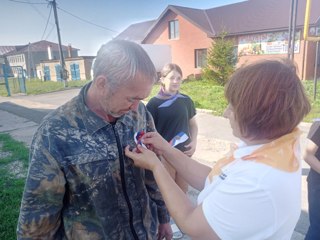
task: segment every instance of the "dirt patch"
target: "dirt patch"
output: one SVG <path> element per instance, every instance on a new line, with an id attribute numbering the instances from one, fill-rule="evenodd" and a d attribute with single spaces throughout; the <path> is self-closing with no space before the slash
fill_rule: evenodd
<path id="1" fill-rule="evenodd" d="M 24 166 L 22 162 L 17 160 L 7 164 L 7 166 L 6 167 L 8 171 L 9 172 L 16 178 L 25 178 L 27 173 L 27 171 Z"/>
<path id="2" fill-rule="evenodd" d="M 3 152 L 1 149 L 0 152 L 0 159 L 12 156 L 12 153 L 10 152 Z"/>
<path id="3" fill-rule="evenodd" d="M 198 138 L 197 146 L 195 154 L 193 155 L 193 159 L 194 159 L 202 163 L 212 167 L 216 161 L 222 158 L 230 149 L 230 142 L 222 140 L 205 138 L 205 137 L 200 135 Z"/>

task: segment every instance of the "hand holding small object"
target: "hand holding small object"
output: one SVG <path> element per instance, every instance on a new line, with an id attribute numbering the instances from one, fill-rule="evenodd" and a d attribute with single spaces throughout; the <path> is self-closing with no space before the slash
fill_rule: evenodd
<path id="1" fill-rule="evenodd" d="M 145 132 L 142 130 L 137 132 L 134 134 L 134 140 L 136 144 L 136 145 L 140 145 L 139 144 L 145 148 L 147 148 L 142 142 L 142 137 L 144 136 Z M 137 147 L 137 151 L 139 151 L 138 149 Z"/>

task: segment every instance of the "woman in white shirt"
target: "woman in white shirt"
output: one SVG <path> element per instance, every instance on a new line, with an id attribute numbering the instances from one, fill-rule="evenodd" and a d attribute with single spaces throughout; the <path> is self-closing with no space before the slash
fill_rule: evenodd
<path id="1" fill-rule="evenodd" d="M 288 62 L 268 60 L 240 68 L 233 74 L 225 88 L 225 95 L 229 103 L 224 115 L 229 119 L 234 135 L 242 140 L 238 146 L 234 146 L 229 155 L 218 161 L 212 169 L 191 159 L 169 145 L 158 133 L 152 132 L 146 133 L 142 142 L 154 151 L 138 146 L 139 151 L 126 149 L 126 155 L 134 160 L 135 165 L 152 171 L 171 215 L 183 232 L 196 239 L 290 239 L 300 214 L 300 200 L 301 186 L 299 142 L 300 131 L 297 126 L 303 118 L 310 110 L 310 106 L 302 85 L 293 65 Z M 192 186 L 201 191 L 198 197 L 198 205 L 194 206 L 187 197 L 177 186 L 170 177 L 154 152 L 171 163 L 182 177 Z"/>

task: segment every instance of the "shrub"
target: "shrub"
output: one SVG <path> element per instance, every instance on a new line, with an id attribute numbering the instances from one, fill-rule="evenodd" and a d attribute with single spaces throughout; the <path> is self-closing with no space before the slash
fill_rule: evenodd
<path id="1" fill-rule="evenodd" d="M 204 68 L 202 72 L 204 78 L 208 80 L 212 81 L 219 85 L 224 86 L 227 81 L 232 73 L 234 72 L 237 61 L 237 55 L 234 51 L 234 44 L 232 40 L 226 38 L 227 32 L 222 32 L 212 43 L 212 44 L 208 51 L 207 64 Z"/>

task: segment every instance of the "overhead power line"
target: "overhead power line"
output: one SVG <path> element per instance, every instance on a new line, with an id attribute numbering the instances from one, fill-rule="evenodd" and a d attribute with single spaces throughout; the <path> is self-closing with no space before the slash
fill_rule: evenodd
<path id="1" fill-rule="evenodd" d="M 41 40 L 48 40 L 48 39 L 55 27 L 53 24 L 50 30 L 44 39 Z"/>
<path id="2" fill-rule="evenodd" d="M 30 4 L 46 4 L 48 3 L 40 2 L 32 2 L 26 1 L 28 2 L 25 1 L 11 0 L 8 1 L 19 3 Z"/>
<path id="3" fill-rule="evenodd" d="M 103 29 L 109 31 L 116 33 L 120 33 L 119 32 L 114 30 L 110 28 L 105 27 L 92 22 L 82 18 L 72 13 L 57 6 L 56 7 L 56 8 L 67 14 L 68 14 L 79 20 L 83 21 L 84 22 L 92 25 Z M 25 1 L 15 0 L 7 0 L 9 1 L 19 3 L 27 4 L 31 5 L 38 4 L 48 4 L 48 0 L 47 1 L 46 3 L 42 2 L 30 2 L 29 0 Z M 40 15 L 41 15 L 39 11 L 37 11 Z M 41 16 L 44 18 L 46 18 L 42 16 L 44 15 Z M 49 3 L 51 3 L 50 0 Z M 36 8 L 35 10 L 37 10 Z M 51 15 L 51 12 L 50 13 Z M 47 24 L 48 26 L 48 23 Z M 46 27 L 47 29 L 47 26 Z M 44 33 L 43 34 L 44 36 Z M 43 36 L 42 37 L 43 39 Z"/>
<path id="4" fill-rule="evenodd" d="M 43 40 L 44 35 L 47 29 L 51 15 L 52 10 L 52 6 L 51 4 L 49 15 L 47 19 L 47 21 L 44 31 L 42 35 L 41 40 Z"/>
<path id="5" fill-rule="evenodd" d="M 84 19 L 77 16 L 65 10 L 60 8 L 61 7 L 56 7 L 60 10 L 80 20 L 89 24 L 93 25 L 97 27 L 99 27 L 106 30 L 116 33 L 118 33 L 118 32 L 109 28 L 99 25 Z"/>
<path id="6" fill-rule="evenodd" d="M 39 10 L 35 5 L 36 4 L 31 4 L 33 3 L 29 1 L 31 0 L 27 0 L 28 3 L 30 3 L 30 6 L 44 19 L 46 19 L 46 16 L 42 13 L 43 12 Z M 47 4 L 49 3 L 44 3 Z"/>

